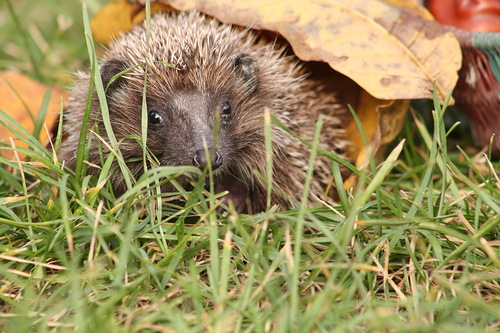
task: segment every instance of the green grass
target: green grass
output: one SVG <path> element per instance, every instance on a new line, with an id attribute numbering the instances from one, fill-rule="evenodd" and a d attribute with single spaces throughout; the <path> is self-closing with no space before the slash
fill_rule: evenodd
<path id="1" fill-rule="evenodd" d="M 215 197 L 198 186 L 191 192 L 156 195 L 154 179 L 171 178 L 192 168 L 164 168 L 153 170 L 124 196 L 116 199 L 103 184 L 89 177 L 81 179 L 64 169 L 53 153 L 20 128 L 31 148 L 21 151 L 30 157 L 25 163 L 0 159 L 0 328 L 7 332 L 47 331 L 152 332 L 174 331 L 253 332 L 456 332 L 457 328 L 469 333 L 500 330 L 500 197 L 499 162 L 492 162 L 483 155 L 469 155 L 450 144 L 443 120 L 445 109 L 436 104 L 430 129 L 423 124 L 419 115 L 409 115 L 403 130 L 387 160 L 371 172 L 364 172 L 356 190 L 341 194 L 340 205 L 311 208 L 302 205 L 295 210 L 280 212 L 273 208 L 261 214 L 218 216 L 214 209 Z M 0 123 L 15 130 L 18 126 L 2 113 Z M 54 16 L 58 1 L 52 0 L 47 12 Z M 183 196 L 185 203 L 179 206 L 171 198 Z M 35 65 L 24 69 L 35 77 Z M 22 46 L 24 36 L 10 42 Z M 78 34 L 85 46 L 83 27 Z M 77 60 L 85 63 L 85 52 Z"/>

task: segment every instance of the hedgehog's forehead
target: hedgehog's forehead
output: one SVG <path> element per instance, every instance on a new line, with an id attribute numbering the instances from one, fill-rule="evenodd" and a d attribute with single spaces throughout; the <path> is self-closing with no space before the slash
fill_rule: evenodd
<path id="1" fill-rule="evenodd" d="M 225 68 L 228 64 L 232 63 L 237 55 L 244 52 L 249 53 L 253 51 L 249 49 L 238 45 L 221 47 L 215 44 L 211 45 L 207 44 L 199 45 L 184 45 L 180 48 L 179 45 L 164 46 L 166 45 L 151 44 L 149 47 L 144 46 L 143 52 L 130 48 L 121 48 L 117 53 L 119 58 L 125 58 L 127 62 L 133 66 L 139 66 L 144 63 L 148 64 L 150 68 L 154 68 L 162 64 L 181 70 L 191 71 L 198 68 L 203 69 L 210 69 Z"/>
<path id="2" fill-rule="evenodd" d="M 251 52 L 253 44 L 251 35 L 242 31 L 238 31 L 228 25 L 220 25 L 212 20 L 207 20 L 201 16 L 193 14 L 170 18 L 163 16 L 155 16 L 151 23 L 149 34 L 145 26 L 140 26 L 130 33 L 119 38 L 112 47 L 111 52 L 128 59 L 129 63 L 163 61 L 182 69 L 186 67 L 201 66 L 206 67 L 210 64 L 215 63 L 219 65 L 229 61 L 236 53 Z"/>
<path id="3" fill-rule="evenodd" d="M 167 89 L 172 91 L 176 91 L 181 87 L 189 87 L 186 89 L 218 90 L 227 83 L 234 77 L 234 61 L 239 53 L 226 52 L 229 50 L 212 49 L 212 50 L 184 49 L 181 53 L 176 50 L 172 52 L 158 52 L 158 50 L 139 55 L 129 52 L 119 57 L 124 57 L 132 69 L 125 75 L 143 85 L 145 75 L 147 75 L 149 83 L 162 89 Z"/>
<path id="4" fill-rule="evenodd" d="M 144 77 L 147 76 L 148 91 L 161 91 L 162 93 L 182 91 L 197 91 L 217 93 L 230 89 L 234 82 L 235 78 L 234 67 L 231 61 L 220 62 L 216 61 L 192 61 L 185 64 L 181 67 L 176 64 L 172 64 L 162 61 L 153 62 L 147 61 L 147 66 L 139 65 L 126 74 L 127 78 L 132 81 L 139 87 L 144 84 Z"/>
<path id="5" fill-rule="evenodd" d="M 233 29 L 229 26 L 218 24 L 214 21 L 208 21 L 198 15 L 192 15 L 181 16 L 177 19 L 160 16 L 152 20 L 149 38 L 145 27 L 140 27 L 119 39 L 112 46 L 108 55 L 109 58 L 123 58 L 133 70 L 125 74 L 139 85 L 144 83 L 144 75 L 148 74 L 148 82 L 165 91 L 176 91 L 180 87 L 185 87 L 219 91 L 228 85 L 234 76 L 234 61 L 239 54 L 251 54 L 255 52 L 252 36 L 247 33 Z"/>

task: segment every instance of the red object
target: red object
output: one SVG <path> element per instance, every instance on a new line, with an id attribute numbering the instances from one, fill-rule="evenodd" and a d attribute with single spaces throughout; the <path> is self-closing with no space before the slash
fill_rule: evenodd
<path id="1" fill-rule="evenodd" d="M 500 0 L 427 0 L 427 7 L 434 16 L 437 21 L 445 25 L 449 25 L 470 31 L 491 32 L 500 32 Z"/>
<path id="2" fill-rule="evenodd" d="M 437 21 L 444 25 L 453 26 L 460 29 L 453 30 L 461 44 L 463 53 L 463 59 L 462 68 L 459 72 L 459 79 L 453 93 L 457 105 L 462 112 L 466 114 L 470 122 L 473 136 L 478 146 L 482 148 L 489 146 L 492 139 L 492 157 L 500 159 L 500 93 L 499 84 L 494 75 L 488 59 L 484 52 L 473 47 L 471 41 L 472 33 L 463 33 L 468 31 L 479 32 L 500 32 L 500 0 L 428 0 L 426 5 Z"/>

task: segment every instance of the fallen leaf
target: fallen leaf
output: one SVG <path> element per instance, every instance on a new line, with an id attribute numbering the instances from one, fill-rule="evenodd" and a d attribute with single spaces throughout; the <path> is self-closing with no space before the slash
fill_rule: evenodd
<path id="1" fill-rule="evenodd" d="M 151 5 L 150 9 L 152 14 L 159 12 L 170 12 L 175 10 L 170 6 L 163 3 L 157 2 L 153 3 L 151 3 Z M 146 10 L 147 9 L 143 8 L 141 10 L 135 13 L 134 12 L 133 20 L 132 20 L 134 25 L 139 23 L 143 21 L 146 17 Z"/>
<path id="2" fill-rule="evenodd" d="M 145 7 L 141 5 L 132 3 L 125 0 L 117 0 L 106 5 L 93 16 L 91 22 L 91 28 L 94 40 L 103 44 L 108 44 L 120 34 L 129 30 L 136 24 L 144 20 L 146 15 Z M 171 7 L 163 3 L 155 2 L 150 7 L 151 13 L 162 12 L 167 12 L 173 9 Z"/>
<path id="3" fill-rule="evenodd" d="M 384 160 L 384 155 L 385 149 L 396 137 L 402 127 L 409 105 L 409 100 L 392 100 L 390 101 L 377 99 L 365 92 L 360 97 L 361 101 L 356 113 L 362 124 L 364 133 L 368 139 L 369 144 L 368 149 L 362 140 L 356 123 L 353 121 L 346 127 L 346 131 L 351 140 L 353 149 L 350 156 L 355 162 L 356 167 L 361 170 L 369 168 L 370 158 L 373 158 L 377 165 Z M 358 180 L 357 176 L 353 174 L 344 181 L 344 188 L 347 189 L 354 187 Z"/>
<path id="4" fill-rule="evenodd" d="M 100 43 L 106 44 L 118 36 L 122 32 L 130 30 L 133 26 L 132 19 L 132 15 L 135 5 L 125 0 L 119 0 L 110 3 L 99 10 L 93 17 L 91 21 L 91 29 L 94 40 Z"/>
<path id="5" fill-rule="evenodd" d="M 359 106 L 356 110 L 356 114 L 362 124 L 363 130 L 368 140 L 371 153 L 378 164 L 383 158 L 382 154 L 386 146 L 396 137 L 403 125 L 403 122 L 409 107 L 409 100 L 381 100 L 374 97 L 365 92 L 361 93 Z M 346 127 L 347 136 L 349 137 L 352 144 L 352 148 L 349 152 L 349 157 L 356 162 L 356 166 L 360 169 L 367 167 L 369 162 L 368 152 L 363 141 L 355 121 L 351 121 Z"/>
<path id="6" fill-rule="evenodd" d="M 59 112 L 61 103 L 61 98 L 66 94 L 55 88 L 51 88 L 39 83 L 28 77 L 22 74 L 9 72 L 2 72 L 0 75 L 0 109 L 4 111 L 12 117 L 32 134 L 35 126 L 35 122 L 38 117 L 39 109 L 47 90 L 51 89 L 51 96 L 45 121 L 48 127 L 49 131 L 54 125 L 59 116 Z M 0 124 L 0 142 L 4 145 L 10 145 L 10 138 L 14 135 Z M 4 157 L 9 158 L 15 156 L 11 150 L 0 150 L 0 154 Z M 40 133 L 40 138 L 41 142 L 46 143 L 48 139 L 47 131 L 42 129 Z M 14 138 L 16 147 L 27 147 L 26 143 L 18 138 Z"/>
<path id="7" fill-rule="evenodd" d="M 446 31 L 436 22 L 424 19 L 413 10 L 398 7 L 380 0 L 295 0 L 292 5 L 289 1 L 271 1 L 221 0 L 217 1 L 193 0 L 162 0 L 175 8 L 181 10 L 197 10 L 214 17 L 223 22 L 259 29 L 263 29 L 278 32 L 286 38 L 299 58 L 306 61 L 325 61 L 334 69 L 352 79 L 372 95 L 381 99 L 399 99 L 432 98 L 432 89 L 434 80 L 442 101 L 456 84 L 461 63 L 461 54 L 460 45 L 452 33 Z"/>

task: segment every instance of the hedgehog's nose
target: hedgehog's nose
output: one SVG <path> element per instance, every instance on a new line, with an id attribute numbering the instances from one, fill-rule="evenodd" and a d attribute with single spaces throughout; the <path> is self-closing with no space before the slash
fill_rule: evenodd
<path id="1" fill-rule="evenodd" d="M 203 170 L 207 164 L 208 160 L 207 155 L 205 149 L 198 149 L 195 153 L 193 157 L 193 165 Z M 222 165 L 223 161 L 222 155 L 218 152 L 216 151 L 212 157 L 211 156 L 210 160 L 213 171 Z M 207 148 L 208 152 L 210 153 L 211 149 L 212 148 Z"/>

